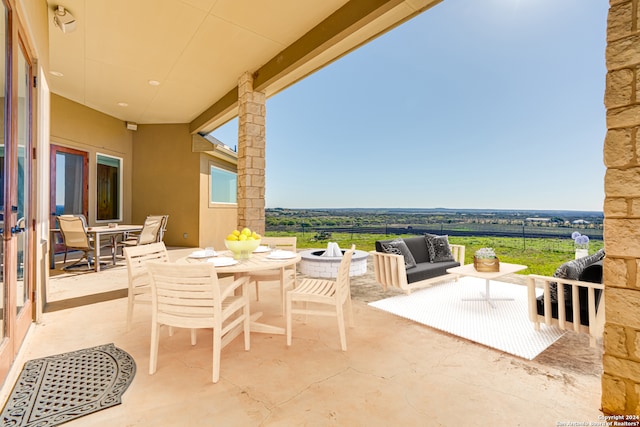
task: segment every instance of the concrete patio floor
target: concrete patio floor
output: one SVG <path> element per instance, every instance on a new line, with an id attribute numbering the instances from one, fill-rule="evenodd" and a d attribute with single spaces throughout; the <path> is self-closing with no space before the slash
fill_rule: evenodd
<path id="1" fill-rule="evenodd" d="M 254 333 L 251 337 L 251 350 L 245 353 L 241 336 L 222 350 L 221 381 L 215 385 L 212 381 L 211 331 L 199 330 L 197 346 L 190 346 L 188 330 L 177 330 L 171 338 L 164 329 L 161 337 L 157 373 L 149 376 L 150 306 L 136 305 L 133 328 L 127 332 L 125 323 L 126 297 L 45 313 L 43 321 L 32 328 L 0 396 L 5 402 L 24 362 L 30 359 L 111 343 L 131 354 L 137 363 L 137 373 L 121 404 L 70 422 L 68 426 L 290 426 L 294 425 L 317 426 L 555 426 L 562 422 L 598 422 L 600 415 L 600 348 L 590 349 L 587 337 L 569 333 L 531 362 L 438 331 L 370 307 L 365 303 L 379 297 L 373 276 L 369 273 L 353 280 L 355 327 L 347 330 L 348 352 L 341 352 L 335 319 L 311 317 L 305 325 L 300 318 L 294 319 L 293 344 L 287 348 L 284 336 Z M 66 274 L 52 277 L 48 300 L 53 301 L 95 292 L 107 292 L 126 288 L 126 269 L 122 264 L 98 273 Z M 259 303 L 252 299 L 252 311 L 265 311 L 264 321 L 282 326 L 278 286 L 261 285 Z M 190 249 L 171 250 L 172 260 L 184 256 Z"/>

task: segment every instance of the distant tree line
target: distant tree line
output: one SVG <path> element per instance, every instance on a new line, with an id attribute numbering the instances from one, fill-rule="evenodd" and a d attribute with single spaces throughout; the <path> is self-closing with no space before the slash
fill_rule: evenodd
<path id="1" fill-rule="evenodd" d="M 602 240 L 603 218 L 597 214 L 574 216 L 535 217 L 525 212 L 516 214 L 510 213 L 428 213 L 430 214 L 409 212 L 395 213 L 384 213 L 343 210 L 270 209 L 266 209 L 266 231 L 338 232 L 384 234 L 421 234 L 426 232 L 464 236 L 517 236 L 538 237 L 567 237 L 577 230 L 593 239 Z"/>

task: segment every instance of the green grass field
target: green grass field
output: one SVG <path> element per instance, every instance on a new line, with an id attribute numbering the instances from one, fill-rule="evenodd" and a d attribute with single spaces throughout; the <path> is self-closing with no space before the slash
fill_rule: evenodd
<path id="1" fill-rule="evenodd" d="M 466 250 L 465 257 L 465 264 L 473 263 L 473 255 L 476 250 L 483 247 L 493 247 L 500 261 L 526 265 L 530 267 L 519 274 L 530 274 L 551 275 L 563 263 L 574 258 L 574 241 L 568 237 L 566 239 L 538 238 L 482 237 L 462 237 L 450 236 L 449 241 L 453 244 L 464 245 Z M 415 237 L 415 235 L 396 235 L 333 233 L 330 239 L 325 241 L 314 241 L 315 233 L 297 233 L 267 232 L 267 236 L 283 235 L 296 236 L 298 249 L 311 248 L 325 248 L 328 241 L 337 242 L 342 249 L 349 248 L 351 244 L 355 244 L 357 249 L 367 251 L 374 250 L 376 240 L 391 239 L 398 237 Z M 594 240 L 590 242 L 589 253 L 593 253 L 602 248 L 604 244 L 600 241 Z"/>

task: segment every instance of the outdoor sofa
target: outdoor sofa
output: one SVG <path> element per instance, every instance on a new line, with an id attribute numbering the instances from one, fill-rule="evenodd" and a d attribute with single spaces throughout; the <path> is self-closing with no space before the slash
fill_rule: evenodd
<path id="1" fill-rule="evenodd" d="M 604 302 L 602 294 L 604 288 L 603 281 L 603 261 L 605 254 L 603 249 L 592 255 L 569 261 L 561 265 L 552 276 L 528 275 L 528 300 L 530 321 L 534 322 L 535 329 L 539 330 L 541 323 L 551 326 L 556 326 L 564 330 L 572 330 L 578 333 L 585 333 L 590 336 L 590 346 L 595 346 L 596 340 L 602 337 L 604 326 Z M 542 289 L 542 294 L 537 296 L 536 289 Z M 563 288 L 563 293 L 557 290 Z"/>
<path id="2" fill-rule="evenodd" d="M 449 268 L 464 265 L 465 247 L 462 245 L 453 245 L 448 243 L 448 236 L 439 236 L 431 234 L 421 236 L 375 241 L 376 250 L 370 252 L 373 258 L 376 281 L 382 285 L 384 292 L 389 287 L 398 288 L 409 294 L 413 290 L 429 286 L 437 282 L 449 279 L 455 279 L 459 276 L 445 272 Z"/>

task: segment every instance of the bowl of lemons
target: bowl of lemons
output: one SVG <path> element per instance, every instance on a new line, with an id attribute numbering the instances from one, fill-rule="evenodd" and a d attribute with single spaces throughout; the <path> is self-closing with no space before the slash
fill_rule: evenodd
<path id="1" fill-rule="evenodd" d="M 235 230 L 225 238 L 225 245 L 233 254 L 235 259 L 248 259 L 253 251 L 260 245 L 261 239 L 260 235 L 246 227 L 241 230 Z"/>

